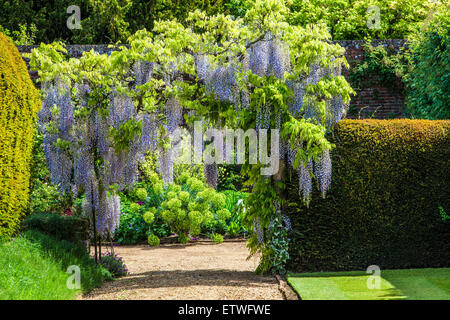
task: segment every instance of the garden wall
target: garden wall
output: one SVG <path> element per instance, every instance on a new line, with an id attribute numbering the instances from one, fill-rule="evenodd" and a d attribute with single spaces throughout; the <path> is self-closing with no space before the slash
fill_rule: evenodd
<path id="1" fill-rule="evenodd" d="M 403 109 L 405 100 L 405 96 L 403 92 L 403 82 L 398 78 L 394 86 L 390 85 L 381 85 L 376 81 L 372 84 L 363 86 L 356 96 L 352 97 L 347 118 L 368 118 L 383 119 L 398 118 L 402 117 Z M 351 67 L 364 59 L 364 49 L 363 47 L 364 41 L 343 41 L 335 41 L 340 45 L 346 49 L 345 55 Z M 402 47 L 406 47 L 406 40 L 376 40 L 372 41 L 372 46 L 384 46 L 387 50 L 392 48 L 392 52 L 398 52 Z M 355 89 L 360 84 L 350 83 Z M 349 79 L 348 70 L 343 74 Z"/>
<path id="2" fill-rule="evenodd" d="M 343 120 L 336 125 L 332 139 L 336 146 L 332 153 L 333 179 L 329 194 L 323 200 L 316 191 L 308 209 L 299 201 L 297 176 L 292 176 L 287 189 L 290 202 L 289 211 L 294 231 L 291 236 L 289 271 L 303 271 L 365 270 L 369 265 L 378 265 L 381 269 L 392 268 L 437 267 L 450 266 L 450 220 L 444 221 L 438 207 L 442 206 L 448 215 L 450 211 L 450 191 L 448 183 L 450 179 L 450 121 L 408 120 Z"/>
<path id="3" fill-rule="evenodd" d="M 404 95 L 400 90 L 392 88 L 388 86 L 372 85 L 361 90 L 358 95 L 353 97 L 350 105 L 351 115 L 348 117 L 375 118 L 380 118 L 380 119 L 401 117 L 404 103 Z M 346 49 L 346 57 L 350 64 L 353 65 L 364 58 L 364 51 L 362 45 L 366 42 L 359 40 L 351 40 L 347 41 L 343 40 L 341 41 L 334 41 L 334 43 L 338 43 Z M 100 53 L 107 53 L 113 50 L 106 45 L 69 45 L 67 48 L 69 54 L 73 57 L 80 57 L 84 51 L 89 51 L 92 49 Z M 375 46 L 382 45 L 386 47 L 391 47 L 397 50 L 406 44 L 406 40 L 375 40 L 371 43 Z M 38 46 L 18 46 L 20 53 L 30 52 L 32 48 Z M 32 79 L 37 79 L 37 73 L 29 71 Z"/>

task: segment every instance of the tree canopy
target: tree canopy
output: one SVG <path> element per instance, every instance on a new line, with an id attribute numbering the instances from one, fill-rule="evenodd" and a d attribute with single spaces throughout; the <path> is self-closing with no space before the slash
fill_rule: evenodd
<path id="1" fill-rule="evenodd" d="M 225 128 L 256 129 L 259 133 L 269 129 L 278 129 L 281 133 L 280 159 L 299 172 L 299 180 L 303 200 L 309 202 L 312 186 L 312 178 L 316 178 L 324 196 L 331 180 L 330 144 L 325 137 L 327 130 L 343 116 L 353 91 L 340 72 L 342 67 L 347 65 L 342 46 L 329 43 L 330 35 L 323 25 L 298 26 L 289 23 L 290 10 L 283 0 L 253 0 L 241 19 L 223 14 L 209 15 L 200 9 L 188 14 L 185 25 L 175 20 L 158 21 L 152 30 L 140 30 L 129 38 L 129 46 L 122 46 L 109 55 L 86 51 L 80 59 L 67 57 L 63 43 L 43 44 L 32 52 L 30 66 L 39 71 L 46 103 L 40 115 L 47 135 L 48 158 L 56 182 L 64 190 L 85 191 L 87 199 L 87 211 L 99 224 L 95 224 L 100 231 L 113 232 L 118 206 L 114 193 L 117 189 L 129 187 L 135 180 L 136 167 L 143 151 L 158 148 L 160 152 L 160 172 L 169 184 L 172 160 L 167 152 L 171 144 L 170 135 L 181 123 L 190 128 L 195 120 L 204 119 L 204 125 Z M 264 232 L 279 212 L 283 199 L 277 196 L 284 186 L 279 176 L 261 176 L 259 169 L 264 165 L 246 163 L 243 168 L 248 172 L 255 191 L 249 200 L 250 208 L 246 216 L 249 225 L 257 225 L 251 248 L 266 252 L 266 262 L 273 258 L 266 250 Z"/>

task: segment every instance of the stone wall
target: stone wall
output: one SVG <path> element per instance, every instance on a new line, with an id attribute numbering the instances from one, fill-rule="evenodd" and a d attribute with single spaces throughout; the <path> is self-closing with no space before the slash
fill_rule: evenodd
<path id="1" fill-rule="evenodd" d="M 396 89 L 377 85 L 372 85 L 366 88 L 361 88 L 357 95 L 352 97 L 348 118 L 396 118 L 401 117 L 404 103 L 404 96 L 402 92 L 402 84 L 400 80 Z M 364 52 L 363 47 L 364 41 L 355 40 L 334 41 L 346 49 L 345 55 L 351 66 L 364 58 Z M 67 48 L 69 54 L 73 57 L 81 57 L 83 52 L 93 50 L 100 53 L 109 53 L 115 49 L 106 45 L 68 45 Z M 407 40 L 374 40 L 373 45 L 391 46 L 396 50 L 404 46 Z M 18 46 L 20 53 L 27 53 L 37 46 Z M 37 73 L 30 71 L 30 77 L 34 80 L 38 77 Z M 344 76 L 348 74 L 348 70 L 345 70 Z M 28 62 L 26 57 L 24 61 Z"/>

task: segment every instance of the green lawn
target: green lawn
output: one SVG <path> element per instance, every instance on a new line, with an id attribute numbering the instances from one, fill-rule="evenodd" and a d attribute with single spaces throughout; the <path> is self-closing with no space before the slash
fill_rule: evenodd
<path id="1" fill-rule="evenodd" d="M 371 275 L 364 272 L 355 271 L 351 272 L 303 273 L 305 274 L 288 274 L 287 281 L 301 297 L 304 300 L 403 300 L 407 299 L 422 300 L 434 299 L 439 300 L 450 300 L 450 268 L 426 268 L 422 269 L 381 270 L 380 289 L 368 289 L 367 282 Z"/>
<path id="2" fill-rule="evenodd" d="M 0 300 L 39 300 L 74 299 L 80 292 L 87 292 L 101 284 L 103 280 L 108 279 L 112 276 L 94 261 L 88 254 L 83 246 L 64 241 L 60 241 L 41 233 L 34 231 L 27 231 L 11 241 L 0 243 Z M 69 265 L 78 265 L 81 272 L 81 286 L 80 290 L 69 289 L 66 284 L 69 276 L 66 272 Z"/>

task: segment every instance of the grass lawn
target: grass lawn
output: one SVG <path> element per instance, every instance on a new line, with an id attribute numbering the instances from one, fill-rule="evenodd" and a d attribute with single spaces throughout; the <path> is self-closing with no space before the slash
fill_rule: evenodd
<path id="1" fill-rule="evenodd" d="M 59 241 L 51 237 L 35 231 L 27 231 L 11 241 L 0 243 L 0 300 L 37 300 L 74 299 L 79 293 L 88 291 L 101 284 L 103 280 L 107 279 L 112 276 L 94 261 L 88 254 L 83 246 L 64 241 Z M 81 275 L 81 290 L 68 289 L 66 283 L 69 276 L 66 272 L 69 265 L 76 265 L 80 267 Z"/>
<path id="2" fill-rule="evenodd" d="M 450 300 L 450 268 L 425 268 L 421 269 L 381 270 L 380 289 L 368 289 L 367 282 L 371 276 L 365 272 L 356 271 L 350 272 L 330 272 L 295 274 L 288 274 L 287 281 L 301 297 L 304 300 L 403 300 L 407 299 L 420 300 L 436 299 L 437 300 Z"/>

